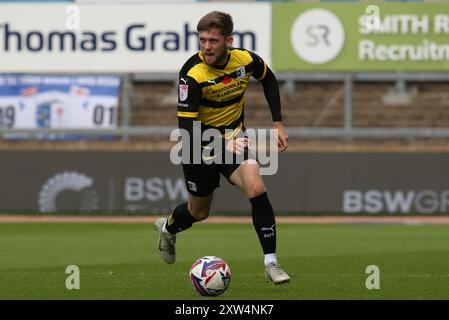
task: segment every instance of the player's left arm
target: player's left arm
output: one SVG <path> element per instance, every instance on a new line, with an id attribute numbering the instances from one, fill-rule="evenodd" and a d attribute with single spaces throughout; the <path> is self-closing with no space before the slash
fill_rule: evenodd
<path id="1" fill-rule="evenodd" d="M 262 82 L 265 97 L 270 108 L 271 113 L 273 122 L 273 127 L 277 130 L 278 136 L 278 147 L 280 151 L 285 151 L 288 146 L 288 135 L 284 127 L 282 120 L 279 87 L 277 79 L 272 71 L 259 56 L 254 53 L 250 52 L 253 59 L 253 77 Z"/>

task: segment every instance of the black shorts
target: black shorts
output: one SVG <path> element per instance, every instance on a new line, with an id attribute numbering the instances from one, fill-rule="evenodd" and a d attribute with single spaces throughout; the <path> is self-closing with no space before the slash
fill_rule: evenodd
<path id="1" fill-rule="evenodd" d="M 187 189 L 190 194 L 197 197 L 204 197 L 209 195 L 219 186 L 221 173 L 231 184 L 230 177 L 234 171 L 238 168 L 243 161 L 249 159 L 255 159 L 254 153 L 247 147 L 245 147 L 243 155 L 236 159 L 236 156 L 229 153 L 227 155 L 235 160 L 231 163 L 227 163 L 222 159 L 223 160 L 221 164 L 215 163 L 187 164 L 183 164 L 183 170 Z"/>

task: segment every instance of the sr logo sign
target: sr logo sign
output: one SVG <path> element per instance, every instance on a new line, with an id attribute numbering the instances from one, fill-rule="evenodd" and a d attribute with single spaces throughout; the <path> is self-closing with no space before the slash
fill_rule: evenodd
<path id="1" fill-rule="evenodd" d="M 338 17 L 333 13 L 324 9 L 312 9 L 304 12 L 297 18 L 293 24 L 290 36 L 292 47 L 297 55 L 303 60 L 312 64 L 323 64 L 331 61 L 338 56 L 343 47 L 345 39 L 345 34 L 343 26 Z"/>

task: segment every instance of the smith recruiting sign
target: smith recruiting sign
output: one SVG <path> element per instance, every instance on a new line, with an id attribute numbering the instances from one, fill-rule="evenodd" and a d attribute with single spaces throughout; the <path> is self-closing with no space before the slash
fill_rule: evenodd
<path id="1" fill-rule="evenodd" d="M 273 64 L 277 71 L 298 70 L 352 70 L 356 71 L 369 70 L 431 70 L 449 70 L 449 4 L 399 4 L 381 3 L 374 5 L 360 3 L 356 4 L 293 4 L 273 5 Z"/>

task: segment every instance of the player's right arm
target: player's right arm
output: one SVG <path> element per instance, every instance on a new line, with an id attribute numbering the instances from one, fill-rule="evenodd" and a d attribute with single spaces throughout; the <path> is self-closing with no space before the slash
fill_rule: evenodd
<path id="1" fill-rule="evenodd" d="M 178 126 L 182 131 L 182 149 L 184 154 L 188 149 L 190 153 L 189 160 L 191 164 L 193 160 L 193 124 L 197 119 L 199 107 L 201 99 L 201 89 L 196 80 L 193 78 L 183 74 L 180 74 L 178 88 L 178 106 L 177 110 L 178 122 Z M 183 156 L 183 163 L 185 163 L 185 159 Z M 199 139 L 198 143 L 200 143 Z"/>

